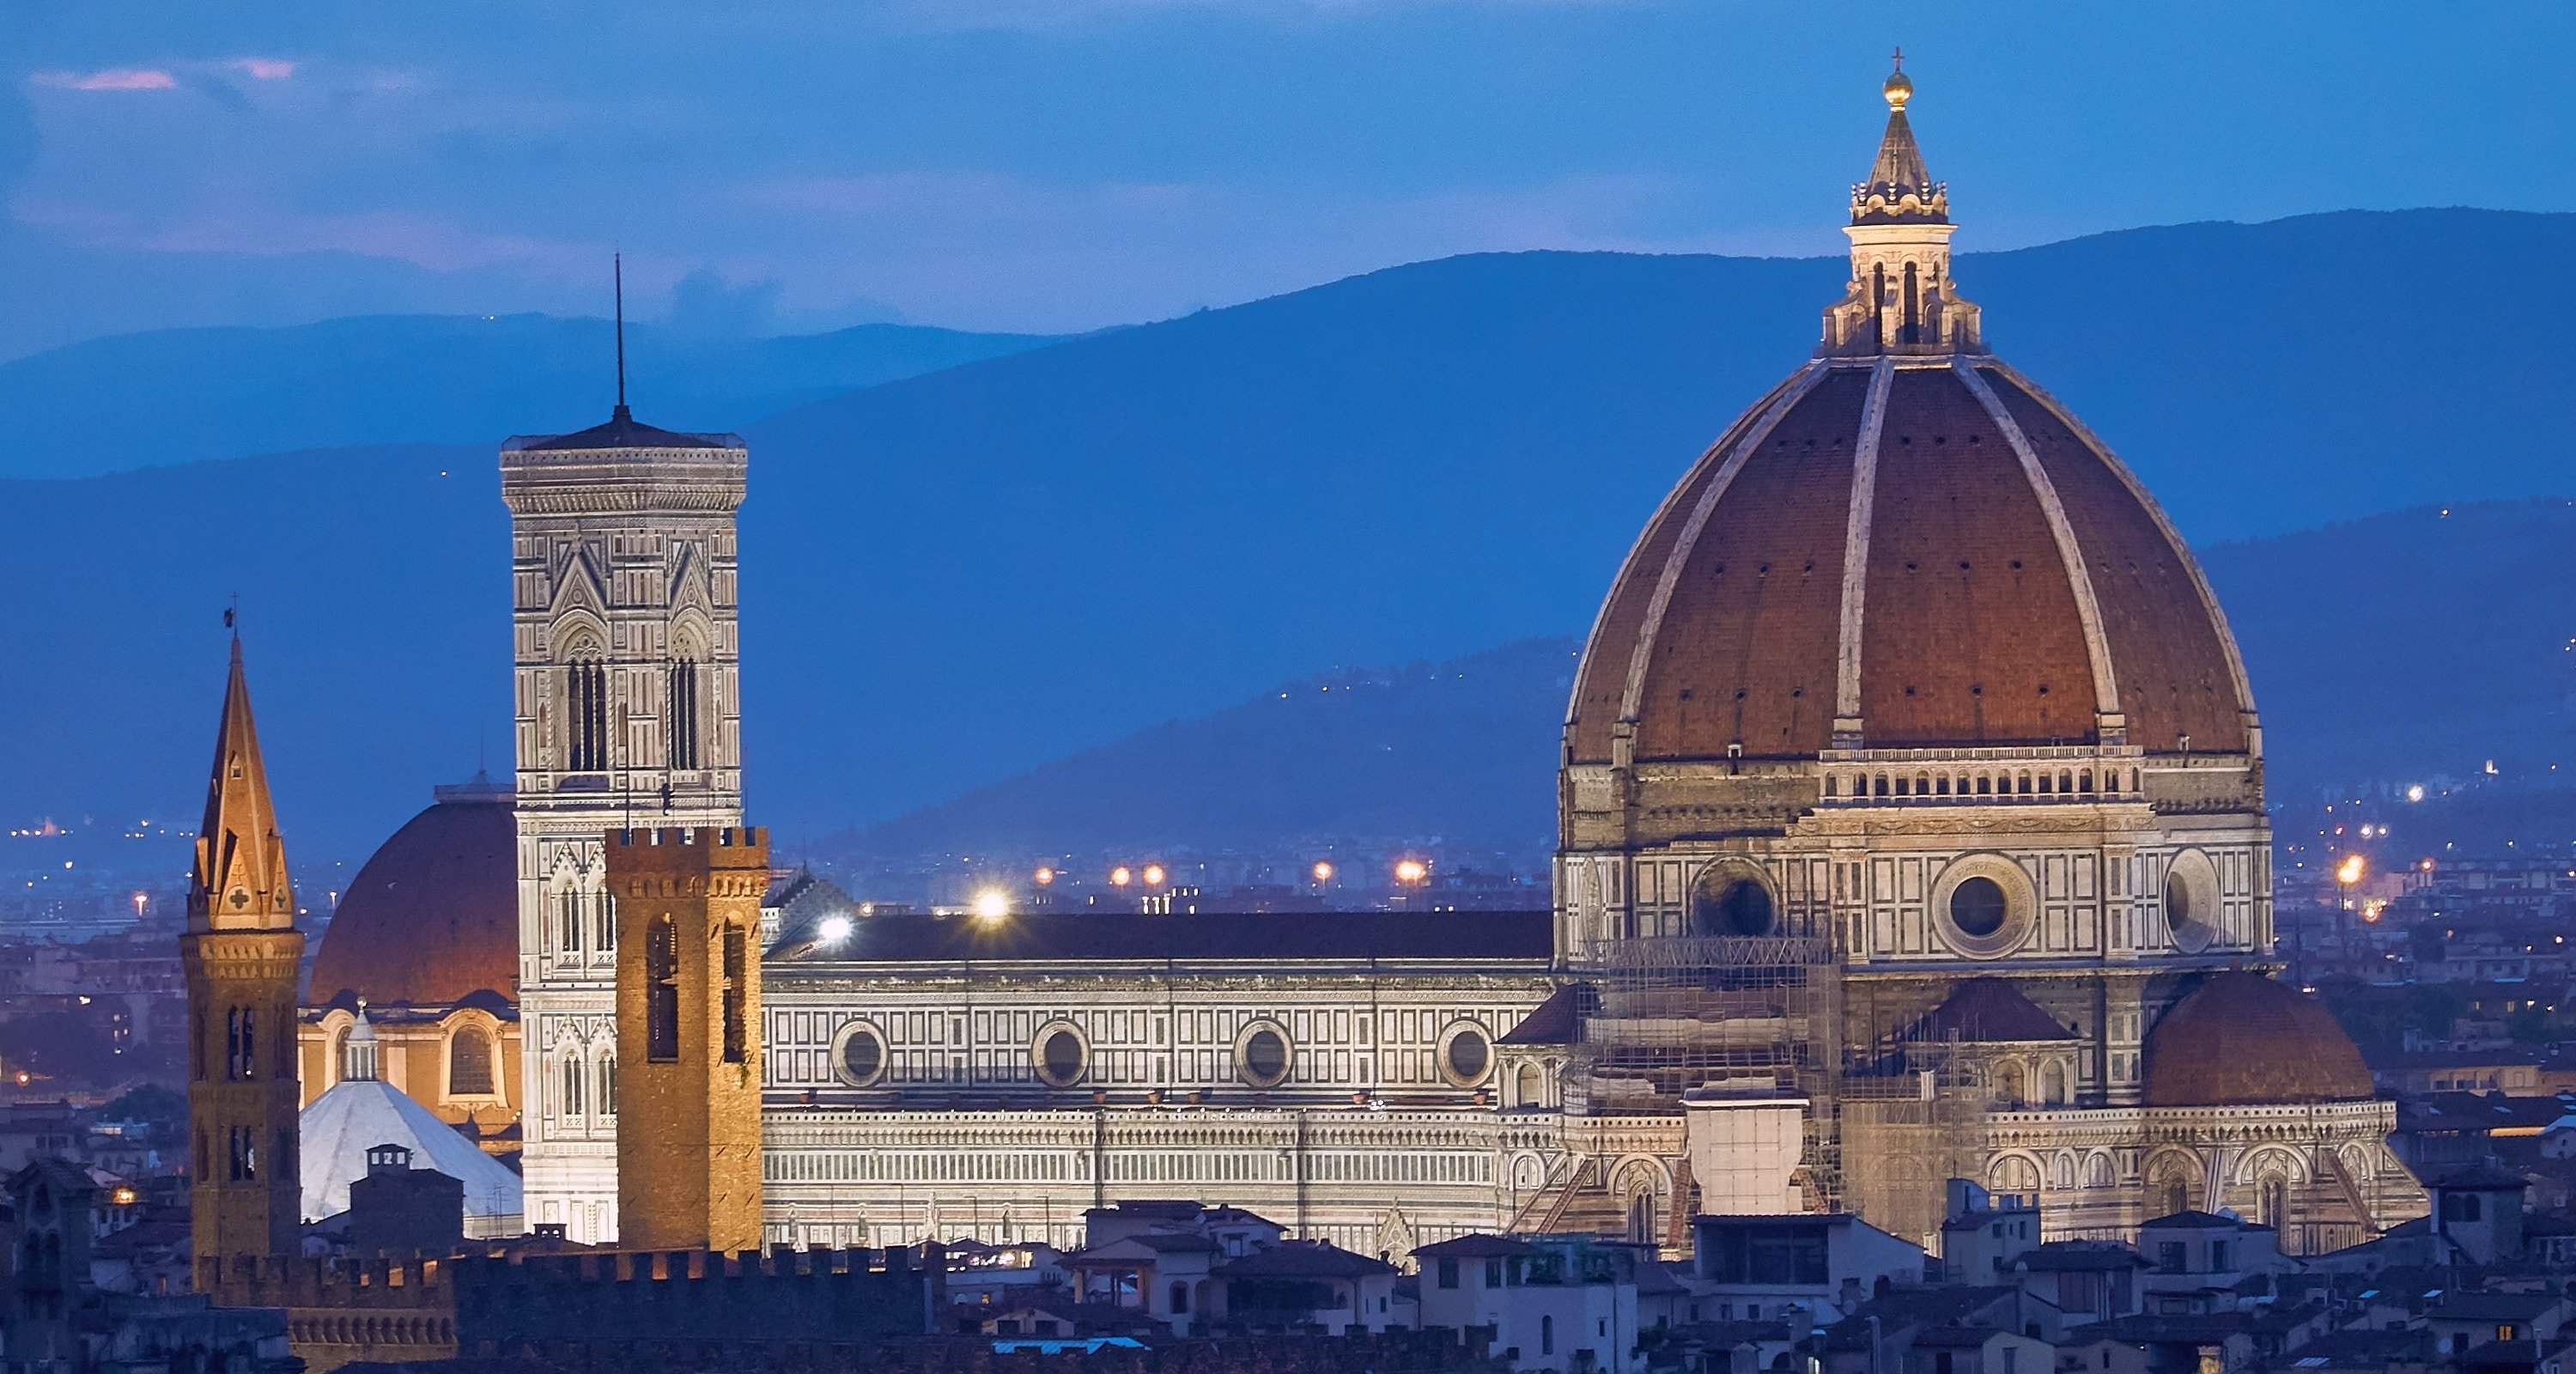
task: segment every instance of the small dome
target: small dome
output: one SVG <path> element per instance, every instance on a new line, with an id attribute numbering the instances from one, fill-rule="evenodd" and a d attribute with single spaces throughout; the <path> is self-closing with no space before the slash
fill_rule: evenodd
<path id="1" fill-rule="evenodd" d="M 2366 1100 L 2377 1096 L 2372 1076 L 2356 1046 L 2326 1008 L 2285 984 L 2252 972 L 2230 971 L 2214 974 L 2168 1010 L 2150 1031 L 2144 1046 L 2144 1100 L 2148 1106 L 2186 1107 Z"/>
<path id="2" fill-rule="evenodd" d="M 438 789 L 439 800 L 392 835 L 361 868 L 328 925 L 311 977 L 309 1001 L 319 1006 L 347 993 L 375 1004 L 450 1005 L 481 989 L 517 1002 L 517 889 L 514 817 L 507 788 L 490 785 Z"/>

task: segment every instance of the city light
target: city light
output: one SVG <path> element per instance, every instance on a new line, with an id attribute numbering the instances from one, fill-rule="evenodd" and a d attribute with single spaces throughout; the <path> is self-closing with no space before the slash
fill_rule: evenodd
<path id="1" fill-rule="evenodd" d="M 2338 882 L 2347 885 L 2358 883 L 2365 876 L 2366 864 L 2362 855 L 2347 855 L 2335 871 Z"/>
<path id="2" fill-rule="evenodd" d="M 986 889 L 976 895 L 973 901 L 974 915 L 983 920 L 997 920 L 1010 915 L 1011 905 L 1009 894 L 999 889 Z"/>
<path id="3" fill-rule="evenodd" d="M 2425 799 L 2426 789 L 2420 784 L 2412 784 L 2406 790 L 2406 799 L 2411 803 L 2420 803 Z"/>
<path id="4" fill-rule="evenodd" d="M 854 933 L 855 925 L 851 918 L 837 915 L 824 918 L 818 925 L 818 936 L 823 943 L 836 945 L 846 940 Z"/>
<path id="5" fill-rule="evenodd" d="M 1048 866 L 1039 866 L 1033 874 L 1033 881 L 1040 886 L 1047 886 L 1052 884 L 1056 876 L 1055 870 Z"/>
<path id="6" fill-rule="evenodd" d="M 1316 883 L 1327 883 L 1332 879 L 1335 873 L 1334 867 L 1330 862 L 1319 861 L 1312 865 L 1311 874 Z"/>
<path id="7" fill-rule="evenodd" d="M 1109 880 L 1112 885 L 1121 887 L 1129 885 L 1133 880 L 1133 874 L 1129 868 L 1123 865 L 1113 868 L 1109 876 Z"/>
<path id="8" fill-rule="evenodd" d="M 1149 887 L 1160 886 L 1166 881 L 1167 873 L 1161 865 L 1149 864 L 1144 869 L 1142 875 L 1144 883 Z"/>
<path id="9" fill-rule="evenodd" d="M 1428 865 L 1419 860 L 1408 858 L 1398 862 L 1394 868 L 1394 876 L 1399 883 L 1410 885 L 1419 884 L 1426 880 L 1429 871 Z"/>
<path id="10" fill-rule="evenodd" d="M 111 1195 L 113 1204 L 121 1206 L 129 1206 L 134 1204 L 137 1200 L 138 1195 L 135 1189 L 129 1186 L 121 1186 L 114 1189 Z"/>

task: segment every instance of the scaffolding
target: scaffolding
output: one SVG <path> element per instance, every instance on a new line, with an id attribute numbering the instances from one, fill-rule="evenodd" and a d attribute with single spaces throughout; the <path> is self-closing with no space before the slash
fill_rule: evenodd
<path id="1" fill-rule="evenodd" d="M 1586 1096 L 1571 1109 L 1596 1114 L 1678 1112 L 1687 1093 L 1702 1088 L 1791 1092 L 1809 1101 L 1800 1181 L 1814 1208 L 1841 1206 L 1840 1150 L 1835 1129 L 1844 1065 L 1840 971 L 1829 940 L 1802 936 L 1655 937 L 1621 942 L 1604 951 L 1594 968 L 1570 1081 Z"/>

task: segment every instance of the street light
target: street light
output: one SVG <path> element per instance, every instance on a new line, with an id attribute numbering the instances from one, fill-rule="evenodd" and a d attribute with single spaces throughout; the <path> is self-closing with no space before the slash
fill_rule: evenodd
<path id="1" fill-rule="evenodd" d="M 1419 885 L 1427 879 L 1429 868 L 1425 862 L 1417 859 L 1408 858 L 1398 862 L 1394 867 L 1394 876 L 1399 883 L 1407 885 Z"/>
<path id="2" fill-rule="evenodd" d="M 980 920 L 993 921 L 1007 917 L 1010 913 L 1011 905 L 1009 893 L 997 888 L 989 888 L 977 893 L 973 900 L 973 912 Z"/>

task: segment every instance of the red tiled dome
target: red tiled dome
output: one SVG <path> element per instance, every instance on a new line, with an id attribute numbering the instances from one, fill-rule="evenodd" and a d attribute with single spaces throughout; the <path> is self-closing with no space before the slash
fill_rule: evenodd
<path id="1" fill-rule="evenodd" d="M 515 823 L 506 788 L 440 788 L 440 800 L 411 819 L 371 856 L 340 901 L 316 957 L 307 1001 L 318 1006 L 347 991 L 374 1003 L 449 1004 L 484 989 L 516 1002 L 518 953 Z"/>
<path id="2" fill-rule="evenodd" d="M 2211 1106 L 2365 1100 L 2376 1096 L 2373 1078 L 2357 1047 L 2324 1006 L 2270 977 L 2242 971 L 2217 972 L 2168 1010 L 2150 1031 L 2144 1045 L 2144 1100 L 2148 1106 Z"/>
<path id="3" fill-rule="evenodd" d="M 2134 476 L 2046 394 L 1994 358 L 1965 350 L 1943 358 L 1827 357 L 1805 366 L 1742 416 L 1669 495 L 1631 551 L 1592 632 L 1570 706 L 1567 736 L 1573 762 L 1607 762 L 1624 719 L 1639 762 L 1726 758 L 1731 744 L 1747 759 L 1810 757 L 1833 745 L 1838 706 L 1856 707 L 1862 748 L 2097 743 L 2110 712 L 2125 722 L 2125 739 L 2151 753 L 2247 751 L 2252 705 L 2228 630 L 2195 562 Z M 1887 386 L 1871 449 L 1870 395 L 1879 374 Z M 1857 666 L 1843 682 L 1843 658 L 1856 648 Z"/>

